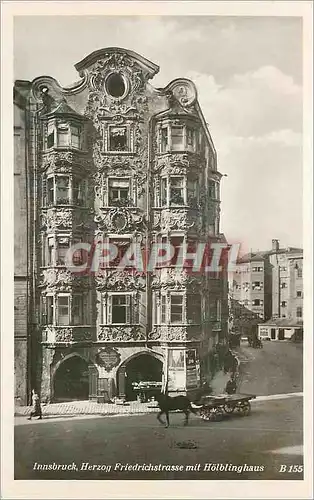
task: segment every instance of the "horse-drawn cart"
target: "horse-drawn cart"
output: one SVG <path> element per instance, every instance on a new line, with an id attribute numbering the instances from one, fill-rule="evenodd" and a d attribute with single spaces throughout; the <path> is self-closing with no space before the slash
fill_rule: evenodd
<path id="1" fill-rule="evenodd" d="M 250 400 L 257 398 L 255 395 L 251 395 L 231 394 L 233 395 L 209 396 L 205 397 L 202 403 L 203 403 L 200 409 L 200 415 L 203 420 L 210 421 L 221 421 L 225 415 L 230 415 L 235 411 L 242 416 L 247 416 L 250 414 L 251 408 Z"/>

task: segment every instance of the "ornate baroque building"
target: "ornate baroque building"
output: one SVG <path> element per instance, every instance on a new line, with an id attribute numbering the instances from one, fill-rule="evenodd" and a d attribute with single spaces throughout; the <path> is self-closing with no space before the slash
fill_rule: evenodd
<path id="1" fill-rule="evenodd" d="M 43 400 L 95 399 L 102 393 L 108 396 L 134 397 L 132 383 L 143 379 L 167 383 L 169 391 L 194 392 L 210 372 L 210 354 L 214 346 L 225 341 L 228 314 L 226 273 L 193 273 L 188 260 L 183 268 L 176 266 L 177 251 L 186 242 L 192 250 L 200 242 L 226 242 L 219 231 L 220 207 L 220 174 L 217 170 L 216 152 L 199 105 L 195 85 L 187 79 L 176 79 L 164 88 L 154 88 L 149 82 L 159 70 L 158 66 L 132 51 L 119 48 L 107 48 L 92 53 L 75 66 L 82 80 L 70 87 L 62 88 L 52 77 L 38 77 L 32 82 L 16 81 L 14 96 L 16 119 L 15 127 L 16 237 L 15 253 L 16 271 L 16 398 L 25 403 L 32 387 L 40 391 Z M 109 264 L 100 259 L 100 268 L 80 273 L 72 272 L 66 267 L 66 254 L 71 246 L 81 242 L 85 244 L 86 251 L 77 250 L 72 258 L 76 266 L 86 263 L 88 248 L 96 254 L 102 243 L 113 243 L 122 258 L 131 242 L 138 243 L 149 254 L 154 242 L 171 243 L 176 250 L 172 261 L 149 272 L 131 266 L 123 270 L 117 268 L 114 260 Z"/>

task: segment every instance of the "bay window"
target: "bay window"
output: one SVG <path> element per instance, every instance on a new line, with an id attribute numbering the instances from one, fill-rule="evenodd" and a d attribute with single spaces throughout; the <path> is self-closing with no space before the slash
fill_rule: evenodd
<path id="1" fill-rule="evenodd" d="M 62 293 L 56 296 L 52 295 L 42 296 L 42 324 L 61 326 L 71 326 L 69 325 L 77 326 L 89 324 L 90 319 L 89 316 L 89 293 L 77 293 L 72 296 L 68 293 Z"/>
<path id="2" fill-rule="evenodd" d="M 48 177 L 43 176 L 42 181 L 42 200 L 43 206 L 62 205 L 66 205 L 73 204 L 78 206 L 82 206 L 85 204 L 87 196 L 87 183 L 86 179 L 82 179 L 68 175 L 52 175 Z"/>
<path id="3" fill-rule="evenodd" d="M 46 130 L 46 148 L 49 149 L 54 147 L 67 148 L 72 147 L 77 149 L 81 149 L 82 143 L 81 137 L 82 135 L 82 129 L 81 125 L 73 123 L 70 121 L 65 120 L 63 121 L 58 121 L 55 120 L 48 122 Z"/>

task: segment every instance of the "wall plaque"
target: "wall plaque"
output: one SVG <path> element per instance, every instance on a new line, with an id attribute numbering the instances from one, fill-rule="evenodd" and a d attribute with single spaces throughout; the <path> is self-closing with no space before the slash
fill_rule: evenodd
<path id="1" fill-rule="evenodd" d="M 98 364 L 106 369 L 106 371 L 110 371 L 120 363 L 121 357 L 120 353 L 115 349 L 110 347 L 105 347 L 107 348 L 101 349 L 99 350 L 96 356 L 96 360 Z"/>

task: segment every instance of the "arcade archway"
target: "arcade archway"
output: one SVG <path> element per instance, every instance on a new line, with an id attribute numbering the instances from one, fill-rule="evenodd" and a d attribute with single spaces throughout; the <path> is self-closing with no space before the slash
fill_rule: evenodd
<path id="1" fill-rule="evenodd" d="M 79 400 L 87 400 L 89 396 L 89 376 L 88 363 L 79 356 L 72 356 L 60 364 L 56 371 L 53 381 L 53 399 L 55 402 Z"/>
<path id="2" fill-rule="evenodd" d="M 136 400 L 137 396 L 132 384 L 135 382 L 162 382 L 163 372 L 163 364 L 161 360 L 150 354 L 144 353 L 140 353 L 140 354 L 132 358 L 121 365 L 118 371 L 118 385 L 119 395 L 124 395 L 128 401 Z"/>

